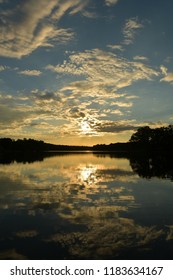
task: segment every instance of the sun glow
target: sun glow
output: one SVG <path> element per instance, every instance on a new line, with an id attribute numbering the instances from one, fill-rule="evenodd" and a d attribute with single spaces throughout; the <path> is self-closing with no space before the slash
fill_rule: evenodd
<path id="1" fill-rule="evenodd" d="M 83 134 L 87 134 L 91 133 L 92 130 L 90 126 L 87 121 L 83 121 L 80 125 L 81 127 L 81 133 Z"/>

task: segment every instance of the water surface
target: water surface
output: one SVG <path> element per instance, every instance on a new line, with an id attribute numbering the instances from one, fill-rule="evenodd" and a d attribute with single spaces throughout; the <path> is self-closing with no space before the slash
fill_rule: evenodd
<path id="1" fill-rule="evenodd" d="M 58 155 L 43 158 L 38 161 L 1 163 L 0 168 L 0 259 L 7 259 L 172 259 L 173 241 L 173 187 L 172 178 L 162 171 L 155 173 L 150 161 L 146 162 L 142 159 L 129 159 L 102 154 L 82 153 L 62 153 Z"/>

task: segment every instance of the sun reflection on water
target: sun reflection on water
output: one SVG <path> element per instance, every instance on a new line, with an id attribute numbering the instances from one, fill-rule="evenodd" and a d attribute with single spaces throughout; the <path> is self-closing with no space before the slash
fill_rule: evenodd
<path id="1" fill-rule="evenodd" d="M 87 183 L 89 185 L 96 184 L 98 182 L 96 174 L 97 174 L 97 166 L 93 165 L 87 165 L 85 166 L 79 166 L 79 180 L 83 182 L 83 183 Z"/>

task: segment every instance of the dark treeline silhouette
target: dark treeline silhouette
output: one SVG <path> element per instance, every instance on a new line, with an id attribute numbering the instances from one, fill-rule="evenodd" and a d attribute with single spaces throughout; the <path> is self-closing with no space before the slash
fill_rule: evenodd
<path id="1" fill-rule="evenodd" d="M 168 127 L 151 128 L 148 126 L 143 127 L 139 128 L 138 129 L 131 137 L 128 143 L 112 143 L 108 145 L 101 144 L 93 146 L 93 149 L 97 151 L 107 151 L 134 152 L 142 152 L 151 153 L 149 154 L 156 152 L 171 152 L 173 149 L 173 125 L 166 126 Z"/>
<path id="2" fill-rule="evenodd" d="M 104 144 L 98 144 L 93 146 L 93 151 L 112 152 L 127 152 L 135 149 L 136 145 L 132 144 L 134 143 L 126 142 L 128 143 L 112 143 L 108 145 Z"/>
<path id="3" fill-rule="evenodd" d="M 130 142 L 142 147 L 146 147 L 147 149 L 154 150 L 167 150 L 173 147 L 173 125 L 170 125 L 166 127 L 161 127 L 153 129 L 148 126 L 142 127 L 137 130 L 131 137 L 129 141 Z"/>
<path id="4" fill-rule="evenodd" d="M 32 139 L 25 139 L 27 138 L 22 139 L 14 140 L 10 138 L 1 138 L 0 141 L 0 152 L 1 154 L 7 152 L 26 152 L 24 153 L 31 152 L 35 152 L 54 151 L 67 151 L 86 150 L 91 149 L 91 147 L 81 146 L 74 146 L 62 145 L 58 145 L 47 143 L 43 142 L 45 141 L 40 141 Z"/>
<path id="5" fill-rule="evenodd" d="M 44 143 L 43 141 L 39 141 L 32 139 L 26 139 L 20 140 L 22 139 L 14 140 L 10 138 L 1 138 L 0 141 L 0 150 L 1 152 L 6 151 L 25 151 L 29 150 L 41 151 L 44 149 Z"/>

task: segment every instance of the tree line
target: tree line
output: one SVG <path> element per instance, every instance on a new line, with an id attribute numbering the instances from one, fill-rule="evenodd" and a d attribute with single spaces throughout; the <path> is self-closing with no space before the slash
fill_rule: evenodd
<path id="1" fill-rule="evenodd" d="M 166 127 L 152 128 L 151 128 L 148 126 L 143 127 L 139 128 L 138 129 L 131 137 L 129 141 L 130 143 L 134 143 L 138 145 L 140 145 L 146 147 L 150 149 L 161 149 L 159 150 L 170 149 L 172 146 L 173 148 L 173 125 L 170 125 Z"/>
<path id="2" fill-rule="evenodd" d="M 0 138 L 0 153 L 9 152 L 14 152 L 12 151 L 19 152 L 24 152 L 26 153 L 30 151 L 36 152 L 51 151 L 66 151 L 85 150 L 86 150 L 92 147 L 79 146 L 59 145 L 58 145 L 47 143 L 41 140 L 36 140 L 29 138 L 30 139 L 23 138 L 25 139 L 19 139 L 15 140 L 10 138 Z"/>
<path id="3" fill-rule="evenodd" d="M 148 126 L 146 126 L 138 128 L 136 132 L 132 134 L 128 142 L 124 143 L 112 143 L 108 145 L 101 144 L 93 146 L 94 150 L 113 151 L 125 151 L 129 152 L 142 151 L 152 152 L 153 151 L 171 151 L 173 147 L 173 125 L 168 125 L 170 126 L 155 128 L 151 128 Z"/>
<path id="4" fill-rule="evenodd" d="M 108 145 L 102 144 L 95 145 L 91 147 L 85 146 L 78 146 L 60 145 L 50 144 L 40 140 L 28 139 L 25 138 L 16 140 L 9 138 L 0 138 L 0 153 L 7 151 L 33 151 L 37 152 L 42 151 L 74 151 L 78 150 L 83 151 L 87 150 L 100 151 L 124 151 L 128 152 L 139 151 L 171 151 L 173 147 L 173 125 L 168 125 L 170 126 L 155 128 L 151 128 L 148 126 L 138 128 L 136 132 L 132 134 L 128 142 L 124 143 L 112 143 Z"/>
<path id="5" fill-rule="evenodd" d="M 44 144 L 46 144 L 42 141 L 40 141 L 32 139 L 25 139 L 27 138 L 15 140 L 10 138 L 1 138 L 0 141 L 0 150 L 1 152 L 6 151 L 20 151 L 35 150 L 40 151 L 44 149 Z"/>

